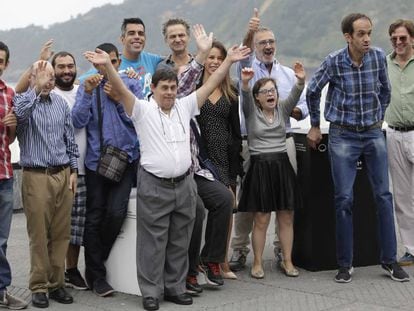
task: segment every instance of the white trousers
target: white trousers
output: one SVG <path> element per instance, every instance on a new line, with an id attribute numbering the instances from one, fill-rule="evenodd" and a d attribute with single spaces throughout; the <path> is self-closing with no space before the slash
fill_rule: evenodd
<path id="1" fill-rule="evenodd" d="M 410 254 L 414 254 L 414 131 L 402 132 L 387 128 L 387 143 L 389 167 L 392 180 L 394 204 L 396 216 L 402 243 Z"/>

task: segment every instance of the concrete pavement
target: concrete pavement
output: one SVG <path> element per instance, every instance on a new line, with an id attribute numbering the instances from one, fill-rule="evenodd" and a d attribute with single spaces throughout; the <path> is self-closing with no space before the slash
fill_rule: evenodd
<path id="1" fill-rule="evenodd" d="M 261 280 L 252 279 L 249 275 L 249 268 L 237 274 L 239 280 L 226 280 L 224 286 L 216 289 L 206 288 L 202 294 L 194 299 L 194 304 L 190 306 L 179 306 L 166 302 L 161 302 L 159 310 L 220 310 L 224 311 L 283 310 L 375 310 L 414 310 L 414 265 L 406 269 L 412 278 L 411 282 L 399 283 L 391 280 L 379 266 L 355 268 L 352 282 L 348 284 L 337 284 L 332 280 L 336 271 L 311 272 L 301 269 L 299 278 L 289 278 L 285 276 L 277 269 L 272 257 L 272 250 L 271 243 L 274 235 L 269 234 L 265 254 L 265 278 Z M 25 217 L 23 213 L 14 213 L 12 228 L 9 241 L 8 256 L 13 272 L 13 286 L 9 287 L 10 292 L 29 301 L 31 297 L 31 293 L 27 288 L 30 265 L 27 234 L 25 224 Z M 73 294 L 75 302 L 70 305 L 63 305 L 51 300 L 49 310 L 85 311 L 100 310 L 143 310 L 141 298 L 137 296 L 117 293 L 112 297 L 104 298 L 98 297 L 90 291 L 77 291 L 68 289 Z M 252 257 L 248 256 L 248 265 L 251 265 Z M 399 256 L 403 252 L 400 245 Z M 82 259 L 80 268 L 84 268 Z M 29 309 L 37 309 L 30 305 Z M 269 228 L 268 232 L 275 231 Z"/>

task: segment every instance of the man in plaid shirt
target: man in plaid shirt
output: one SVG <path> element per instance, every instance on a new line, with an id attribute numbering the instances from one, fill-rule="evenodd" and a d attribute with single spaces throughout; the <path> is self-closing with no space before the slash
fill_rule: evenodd
<path id="1" fill-rule="evenodd" d="M 320 128 L 320 97 L 323 87 L 329 82 L 329 87 L 325 105 L 325 119 L 330 122 L 328 149 L 329 147 L 332 176 L 335 190 L 334 201 L 336 212 L 336 247 L 339 270 L 335 277 L 335 282 L 346 283 L 351 282 L 353 251 L 353 226 L 352 222 L 353 186 L 357 170 L 357 162 L 360 156 L 364 157 L 378 212 L 379 243 L 381 250 L 380 261 L 384 270 L 396 281 L 408 281 L 410 276 L 396 263 L 396 237 L 394 223 L 392 196 L 389 190 L 387 154 L 385 140 L 381 128 L 386 108 L 390 100 L 390 84 L 388 79 L 386 58 L 383 51 L 371 46 L 372 22 L 368 16 L 358 13 L 353 13 L 342 19 L 342 31 L 348 46 L 333 53 L 326 58 L 309 83 L 307 91 L 307 101 L 311 118 L 311 128 L 308 134 L 308 143 L 313 149 L 322 139 Z"/>

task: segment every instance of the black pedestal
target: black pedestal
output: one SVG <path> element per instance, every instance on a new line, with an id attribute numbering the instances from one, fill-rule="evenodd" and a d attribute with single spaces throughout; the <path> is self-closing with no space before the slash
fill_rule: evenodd
<path id="1" fill-rule="evenodd" d="M 328 135 L 324 134 L 323 139 L 317 151 L 310 149 L 306 143 L 306 132 L 297 132 L 295 136 L 298 166 L 298 176 L 303 198 L 303 208 L 295 213 L 295 234 L 293 250 L 293 260 L 296 265 L 311 271 L 329 270 L 337 268 L 335 241 L 335 210 L 333 202 L 333 185 L 331 175 L 327 148 L 328 144 Z M 376 211 L 369 182 L 363 160 L 362 158 L 357 164 L 358 169 L 354 187 L 354 203 L 353 214 L 354 236 L 354 266 L 365 266 L 379 264 L 379 253 L 377 244 Z"/>

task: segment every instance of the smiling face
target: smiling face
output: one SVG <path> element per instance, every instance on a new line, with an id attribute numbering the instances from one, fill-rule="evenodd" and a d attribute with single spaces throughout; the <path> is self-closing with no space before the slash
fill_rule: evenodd
<path id="1" fill-rule="evenodd" d="M 216 71 L 217 69 L 222 63 L 225 57 L 220 49 L 213 47 L 210 51 L 204 65 L 205 69 L 206 72 L 210 75 Z"/>
<path id="2" fill-rule="evenodd" d="M 258 105 L 265 111 L 270 111 L 274 110 L 277 104 L 278 100 L 278 94 L 276 86 L 273 80 L 269 80 L 260 86 L 258 90 L 257 91 L 256 90 L 254 95 Z M 260 80 L 257 81 L 260 83 Z"/>
<path id="3" fill-rule="evenodd" d="M 361 57 L 362 56 L 369 51 L 371 44 L 372 23 L 368 19 L 364 18 L 361 18 L 354 21 L 352 25 L 353 27 L 353 34 L 345 33 L 344 36 L 348 44 L 349 49 L 351 56 Z"/>
<path id="4" fill-rule="evenodd" d="M 187 51 L 187 48 L 190 37 L 186 30 L 185 26 L 181 24 L 176 24 L 167 27 L 165 37 L 165 41 L 170 48 L 173 53 L 175 54 L 179 54 Z"/>
<path id="5" fill-rule="evenodd" d="M 61 89 L 65 89 L 72 88 L 74 82 L 76 78 L 76 66 L 74 60 L 71 56 L 67 55 L 62 57 L 57 57 L 54 64 L 55 76 L 56 81 L 55 82 L 57 87 Z"/>
<path id="6" fill-rule="evenodd" d="M 124 56 L 128 59 L 136 59 L 139 55 L 139 54 L 144 48 L 146 39 L 144 26 L 141 24 L 127 24 L 125 29 L 125 33 L 120 38 L 123 45 L 123 52 Z"/>
<path id="7" fill-rule="evenodd" d="M 413 55 L 414 38 L 409 34 L 406 27 L 402 26 L 397 28 L 396 28 L 394 32 L 391 34 L 390 38 L 392 45 L 394 49 L 395 55 L 404 59 L 407 59 Z"/>
<path id="8" fill-rule="evenodd" d="M 264 31 L 260 31 L 256 33 L 254 38 L 256 58 L 260 61 L 265 64 L 271 64 L 274 60 L 275 55 L 276 51 L 276 43 L 274 35 L 271 31 L 267 30 Z"/>

